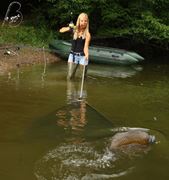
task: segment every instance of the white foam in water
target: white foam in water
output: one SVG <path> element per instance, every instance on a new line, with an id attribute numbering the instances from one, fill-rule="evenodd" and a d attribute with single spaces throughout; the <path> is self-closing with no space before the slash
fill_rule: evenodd
<path id="1" fill-rule="evenodd" d="M 127 174 L 133 169 L 131 168 L 128 169 L 128 170 L 120 172 L 121 173 L 108 174 L 110 175 L 104 174 L 93 174 L 95 173 L 91 174 L 88 174 L 82 177 L 82 180 L 89 180 L 90 179 L 95 180 L 102 179 L 100 180 L 106 179 L 115 178 L 126 175 Z"/>
<path id="2" fill-rule="evenodd" d="M 55 149 L 46 154 L 43 158 L 43 160 L 47 162 L 48 161 L 54 159 L 60 159 L 63 165 L 68 166 L 81 167 L 79 166 L 92 167 L 103 167 L 103 169 L 106 165 L 109 166 L 111 160 L 112 162 L 113 158 L 113 154 L 109 151 L 108 151 L 103 155 L 94 150 L 92 147 L 90 147 L 79 145 L 69 145 L 67 146 L 62 146 L 57 149 Z M 115 161 L 115 158 L 114 159 Z"/>
<path id="3" fill-rule="evenodd" d="M 97 150 L 94 146 L 93 143 L 85 143 L 81 144 L 68 144 L 62 145 L 46 153 L 40 160 L 35 163 L 35 175 L 38 180 L 43 180 L 66 179 L 105 179 L 122 176 L 129 172 L 130 167 L 127 165 L 129 167 L 122 168 L 117 168 L 115 162 L 119 160 L 115 153 L 114 153 L 108 150 L 110 149 L 103 147 L 105 148 L 101 150 Z"/>

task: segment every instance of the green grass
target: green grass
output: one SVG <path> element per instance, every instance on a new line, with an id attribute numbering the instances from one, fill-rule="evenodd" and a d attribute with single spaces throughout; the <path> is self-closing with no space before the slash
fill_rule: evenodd
<path id="1" fill-rule="evenodd" d="M 7 43 L 14 44 L 20 44 L 29 45 L 37 47 L 43 47 L 41 46 L 48 47 L 49 42 L 53 39 L 54 35 L 54 33 L 50 30 L 48 30 L 45 26 L 37 27 L 39 28 L 29 25 L 23 25 L 25 24 L 15 27 L 11 27 L 6 25 L 2 27 L 1 25 L 0 28 L 0 45 L 5 44 L 9 44 Z"/>

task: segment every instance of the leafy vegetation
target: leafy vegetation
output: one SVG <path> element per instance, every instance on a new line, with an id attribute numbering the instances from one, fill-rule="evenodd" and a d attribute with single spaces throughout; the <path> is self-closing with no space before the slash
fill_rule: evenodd
<path id="1" fill-rule="evenodd" d="M 47 28 L 46 28 L 42 26 L 38 28 L 33 26 L 23 25 L 21 26 L 15 27 L 3 26 L 5 27 L 0 27 L 0 44 L 6 44 L 10 43 L 15 44 L 27 44 L 38 47 L 42 47 L 43 46 L 48 47 L 49 42 L 53 39 L 53 33 L 52 31 L 48 31 Z"/>
<path id="2" fill-rule="evenodd" d="M 92 34 L 92 37 L 116 37 L 133 39 L 138 42 L 145 43 L 149 43 L 154 44 L 160 47 L 165 49 L 169 49 L 169 1 L 167 0 L 112 0 L 53 0 L 42 0 L 30 1 L 26 0 L 27 5 L 31 6 L 29 16 L 31 23 L 23 26 L 22 28 L 18 28 L 16 32 L 10 32 L 15 34 L 13 40 L 26 43 L 29 42 L 32 44 L 41 44 L 48 41 L 55 36 L 59 36 L 58 29 L 62 26 L 66 26 L 72 19 L 75 23 L 77 17 L 80 12 L 86 12 L 89 14 L 90 22 L 90 30 Z M 0 41 L 2 41 L 1 37 Z"/>

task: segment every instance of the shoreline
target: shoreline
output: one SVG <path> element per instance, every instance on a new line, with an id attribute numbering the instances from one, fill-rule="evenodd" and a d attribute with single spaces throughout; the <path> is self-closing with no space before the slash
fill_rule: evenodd
<path id="1" fill-rule="evenodd" d="M 9 73 L 9 71 L 16 69 L 18 67 L 32 66 L 32 65 L 36 64 L 40 64 L 44 63 L 45 60 L 47 64 L 49 64 L 55 62 L 59 62 L 60 60 L 60 58 L 58 57 L 48 49 L 38 48 L 30 46 L 13 45 L 9 44 L 3 44 L 5 45 L 0 45 L 0 75 L 3 75 Z"/>

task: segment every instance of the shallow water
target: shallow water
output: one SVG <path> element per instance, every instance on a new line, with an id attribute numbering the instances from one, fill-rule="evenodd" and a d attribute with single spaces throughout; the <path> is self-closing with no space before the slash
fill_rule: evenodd
<path id="1" fill-rule="evenodd" d="M 1 89 L 0 94 L 0 142 L 1 146 L 0 151 L 0 177 L 4 180 L 17 179 L 34 180 L 73 179 L 111 179 L 115 178 L 122 179 L 167 179 L 169 175 L 167 168 L 169 165 L 169 157 L 168 152 L 169 144 L 169 123 L 168 119 L 169 115 L 169 65 L 165 64 L 148 64 L 126 67 L 95 65 L 90 64 L 88 72 L 89 76 L 85 83 L 83 94 L 85 101 L 77 102 L 80 93 L 81 79 L 79 78 L 71 82 L 66 82 L 66 62 L 48 65 L 44 76 L 44 66 L 34 66 L 27 68 L 21 68 L 6 75 L 0 77 L 0 85 Z M 150 129 L 150 133 L 155 135 L 158 143 L 154 144 L 147 148 L 137 149 L 139 151 L 115 152 L 110 152 L 109 147 L 112 134 L 125 129 L 121 127 L 138 127 Z"/>

